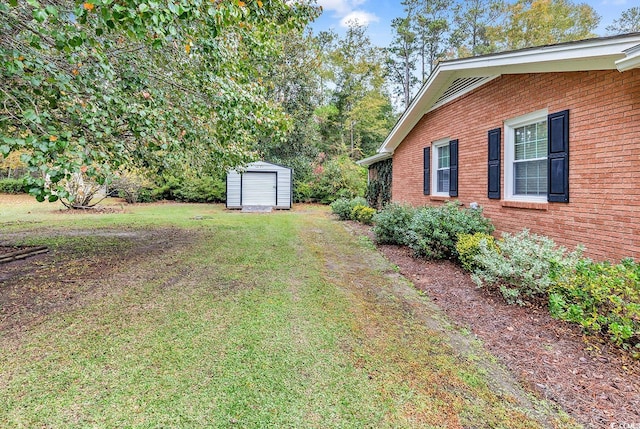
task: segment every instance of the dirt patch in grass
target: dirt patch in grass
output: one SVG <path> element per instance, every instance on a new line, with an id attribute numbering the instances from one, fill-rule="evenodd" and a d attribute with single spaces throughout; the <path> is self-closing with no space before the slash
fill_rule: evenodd
<path id="1" fill-rule="evenodd" d="M 48 229 L 41 230 L 38 236 L 15 233 L 7 236 L 17 243 L 23 240 L 47 245 L 51 249 L 48 253 L 34 256 L 27 259 L 4 263 L 0 272 L 0 332 L 14 334 L 24 330 L 53 312 L 65 311 L 81 303 L 114 291 L 105 291 L 100 279 L 111 277 L 128 266 L 134 266 L 149 258 L 153 258 L 176 247 L 189 243 L 194 238 L 184 230 L 167 228 L 155 230 L 130 230 Z M 27 246 L 7 246 L 8 250 Z"/>
<path id="2" fill-rule="evenodd" d="M 472 331 L 485 345 L 496 356 L 531 390 L 541 397 L 558 403 L 580 422 L 590 428 L 610 428 L 612 423 L 640 424 L 640 363 L 602 344 L 587 343 L 578 327 L 552 318 L 545 307 L 524 307 L 509 305 L 496 293 L 477 288 L 468 274 L 456 265 L 448 261 L 431 261 L 413 258 L 410 248 L 381 244 L 378 249 L 393 263 L 399 267 L 399 272 L 412 282 L 418 289 L 423 291 L 453 320 Z M 355 233 L 374 238 L 369 227 L 349 222 L 349 226 Z"/>

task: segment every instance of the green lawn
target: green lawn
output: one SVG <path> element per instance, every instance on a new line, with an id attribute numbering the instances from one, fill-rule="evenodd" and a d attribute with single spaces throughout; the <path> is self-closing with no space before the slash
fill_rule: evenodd
<path id="1" fill-rule="evenodd" d="M 302 206 L 293 211 L 268 214 L 243 214 L 212 205 L 159 204 L 124 207 L 124 212 L 96 214 L 60 214 L 56 206 L 0 197 L 0 243 L 49 245 L 50 253 L 23 264 L 21 275 L 0 283 L 0 363 L 0 427 L 95 428 L 405 428 L 501 428 L 576 427 L 565 415 L 551 411 L 549 404 L 533 400 L 516 388 L 500 390 L 489 358 L 470 338 L 464 352 L 450 345 L 451 334 L 464 339 L 465 334 L 455 333 L 427 298 L 420 296 L 364 238 L 355 236 L 320 207 Z"/>

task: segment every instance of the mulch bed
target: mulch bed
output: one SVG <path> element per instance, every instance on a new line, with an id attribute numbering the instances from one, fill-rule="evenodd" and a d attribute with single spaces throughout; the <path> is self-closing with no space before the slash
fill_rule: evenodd
<path id="1" fill-rule="evenodd" d="M 413 258 L 410 248 L 391 245 L 378 245 L 379 249 L 390 261 L 398 266 L 402 275 L 412 281 L 415 287 L 423 291 L 456 323 L 471 330 L 485 345 L 522 383 L 539 396 L 556 402 L 578 421 L 590 428 L 611 428 L 612 424 L 640 426 L 640 362 L 633 360 L 629 356 L 594 339 L 587 340 L 577 326 L 551 318 L 546 307 L 508 305 L 499 293 L 478 288 L 467 273 L 450 261 L 431 261 Z M 374 238 L 370 228 L 350 221 L 350 226 L 358 233 Z"/>

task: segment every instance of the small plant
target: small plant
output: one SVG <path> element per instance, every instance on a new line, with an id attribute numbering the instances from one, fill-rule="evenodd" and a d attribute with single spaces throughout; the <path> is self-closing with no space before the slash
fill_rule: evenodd
<path id="1" fill-rule="evenodd" d="M 484 217 L 481 210 L 460 208 L 461 203 L 449 203 L 438 207 L 426 207 L 418 209 L 411 222 L 408 234 L 408 245 L 413 249 L 416 256 L 421 256 L 433 259 L 457 258 L 457 252 L 455 246 L 458 235 L 463 233 L 472 234 L 478 232 L 489 234 L 493 232 L 494 228 L 489 219 Z"/>
<path id="2" fill-rule="evenodd" d="M 417 210 L 411 206 L 393 203 L 387 205 L 383 210 L 375 214 L 372 220 L 374 224 L 373 231 L 378 243 L 405 245 L 407 244 L 407 232 Z"/>
<path id="3" fill-rule="evenodd" d="M 369 225 L 372 223 L 372 219 L 376 212 L 374 208 L 369 207 L 365 205 L 359 205 L 354 206 L 351 212 L 350 218 L 361 223 Z"/>
<path id="4" fill-rule="evenodd" d="M 580 324 L 587 332 L 607 334 L 613 343 L 625 347 L 636 346 L 640 350 L 640 264 L 628 259 L 616 265 L 605 262 L 596 263 L 589 260 L 581 260 L 571 269 L 561 273 L 551 291 L 549 298 L 550 313 L 556 318 Z"/>
<path id="5" fill-rule="evenodd" d="M 493 248 L 496 252 L 498 249 L 494 237 L 488 234 L 482 232 L 478 232 L 473 234 L 468 234 L 464 233 L 458 235 L 455 247 L 458 254 L 458 258 L 463 268 L 468 271 L 472 272 L 476 270 L 477 266 L 474 258 L 480 253 L 481 246 L 488 248 Z"/>
<path id="6" fill-rule="evenodd" d="M 17 194 L 26 193 L 25 185 L 25 181 L 22 179 L 5 178 L 7 179 L 0 179 L 0 193 L 13 194 Z"/>
<path id="7" fill-rule="evenodd" d="M 557 246 L 551 238 L 529 233 L 526 229 L 514 235 L 504 233 L 501 240 L 496 241 L 497 248 L 486 243 L 480 242 L 478 254 L 472 258 L 477 268 L 472 276 L 478 286 L 491 286 L 498 287 L 507 302 L 523 304 L 522 297 L 546 297 L 553 283 L 553 278 L 558 273 L 575 265 L 581 254 L 581 248 L 569 254 L 565 248 Z"/>
<path id="8" fill-rule="evenodd" d="M 330 204 L 333 213 L 337 215 L 340 220 L 353 220 L 352 215 L 353 209 L 358 205 L 362 206 L 366 206 L 366 200 L 361 197 L 357 197 L 352 199 L 341 198 L 336 200 Z"/>

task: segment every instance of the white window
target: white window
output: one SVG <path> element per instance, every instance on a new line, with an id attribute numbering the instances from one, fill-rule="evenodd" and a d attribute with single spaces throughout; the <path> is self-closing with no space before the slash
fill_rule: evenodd
<path id="1" fill-rule="evenodd" d="M 506 121 L 505 126 L 505 195 L 508 200 L 539 202 L 547 201 L 548 180 L 547 169 L 548 144 L 547 131 L 547 110 L 536 112 Z"/>
<path id="2" fill-rule="evenodd" d="M 447 138 L 432 143 L 432 176 L 433 190 L 432 195 L 441 196 L 449 196 L 450 178 L 450 162 L 449 139 Z"/>

